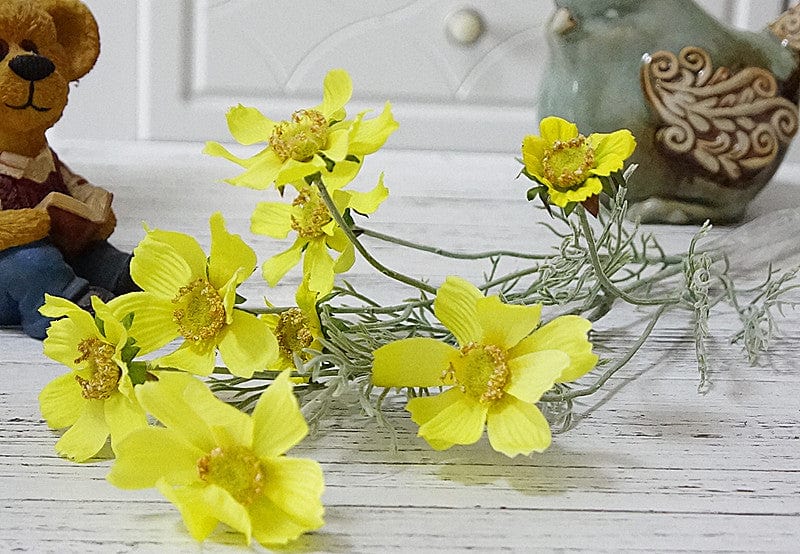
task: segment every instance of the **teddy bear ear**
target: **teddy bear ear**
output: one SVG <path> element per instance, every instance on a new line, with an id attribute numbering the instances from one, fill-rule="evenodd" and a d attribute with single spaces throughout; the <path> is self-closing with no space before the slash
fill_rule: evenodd
<path id="1" fill-rule="evenodd" d="M 71 81 L 81 78 L 92 69 L 99 55 L 100 49 L 99 31 L 95 18 L 85 4 L 77 0 L 40 0 L 41 5 L 52 18 L 55 23 L 58 43 L 63 47 L 70 67 L 63 70 L 64 75 Z"/>

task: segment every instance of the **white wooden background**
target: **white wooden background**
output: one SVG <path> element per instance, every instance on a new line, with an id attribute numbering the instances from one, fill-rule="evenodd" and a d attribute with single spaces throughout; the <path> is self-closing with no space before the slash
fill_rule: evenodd
<path id="1" fill-rule="evenodd" d="M 298 542 L 300 552 L 796 552 L 800 543 L 800 381 L 797 368 L 800 314 L 790 311 L 771 354 L 751 368 L 738 347 L 727 344 L 737 319 L 725 313 L 712 322 L 713 387 L 706 396 L 698 395 L 693 342 L 686 317 L 676 315 L 660 323 L 649 345 L 596 396 L 578 404 L 579 424 L 556 439 L 544 454 L 510 460 L 491 451 L 486 440 L 439 454 L 428 449 L 398 401 L 387 416 L 398 431 L 396 452 L 386 432 L 342 403 L 316 439 L 305 440 L 293 453 L 319 460 L 326 475 L 327 526 Z M 41 354 L 41 344 L 13 330 L 0 330 L 0 507 L 0 552 L 241 552 L 240 538 L 220 530 L 200 549 L 184 530 L 178 513 L 154 491 L 120 492 L 104 481 L 110 461 L 76 465 L 59 458 L 52 448 L 59 435 L 47 428 L 38 411 L 37 396 L 44 384 L 65 370 Z M 509 154 L 385 151 L 368 160 L 356 186 L 368 187 L 379 170 L 384 170 L 391 197 L 368 224 L 375 229 L 455 249 L 474 251 L 492 247 L 539 248 L 544 238 L 537 211 L 524 201 L 524 183 L 514 180 L 519 166 Z M 107 184 L 115 192 L 120 224 L 113 240 L 130 249 L 142 236 L 140 222 L 192 233 L 208 246 L 207 216 L 221 208 L 231 227 L 255 247 L 262 261 L 283 245 L 249 234 L 246 223 L 255 201 L 265 196 L 214 182 L 235 172 L 226 162 L 203 157 L 196 145 L 109 143 L 65 145 L 60 155 L 94 182 Z M 477 278 L 482 268 L 370 244 L 382 262 L 438 284 L 448 272 Z M 624 309 L 598 323 L 602 356 L 613 357 L 631 344 L 640 315 Z M 800 207 L 797 173 L 786 167 L 753 205 L 749 218 L 783 207 Z M 401 286 L 387 285 L 359 261 L 349 279 L 363 289 L 397 301 L 409 293 Z M 298 274 L 291 274 L 287 286 L 270 291 L 256 279 L 247 283 L 244 293 L 252 298 L 265 293 L 277 303 L 288 302 Z M 660 227 L 654 230 L 671 251 L 684 248 L 693 227 Z"/>
<path id="2" fill-rule="evenodd" d="M 223 115 L 227 108 L 240 102 L 260 107 L 272 117 L 283 118 L 297 108 L 318 104 L 322 78 L 328 69 L 341 66 L 351 72 L 355 83 L 354 110 L 379 107 L 391 99 L 404 130 L 393 139 L 392 147 L 512 152 L 518 148 L 519 138 L 536 128 L 534 104 L 547 53 L 544 27 L 554 8 L 551 0 L 381 0 L 377 2 L 300 0 L 85 0 L 99 20 L 103 47 L 99 63 L 73 93 L 65 117 L 51 133 L 52 139 L 229 140 Z M 700 4 L 720 19 L 739 28 L 761 29 L 779 13 L 782 0 L 700 0 Z M 485 22 L 485 33 L 476 43 L 466 46 L 452 41 L 447 34 L 448 16 L 465 7 L 478 11 Z"/>

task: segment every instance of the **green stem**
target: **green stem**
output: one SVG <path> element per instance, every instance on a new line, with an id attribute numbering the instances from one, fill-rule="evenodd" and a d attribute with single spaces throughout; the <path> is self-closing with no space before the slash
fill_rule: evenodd
<path id="1" fill-rule="evenodd" d="M 582 205 L 578 205 L 576 212 L 578 213 L 582 229 L 587 245 L 591 262 L 596 274 L 598 281 L 606 292 L 611 295 L 617 297 L 630 304 L 644 306 L 652 306 L 671 305 L 679 302 L 679 298 L 672 297 L 651 299 L 634 297 L 627 292 L 617 287 L 610 279 L 606 273 L 600 258 L 595 241 L 592 229 L 587 217 L 586 212 Z"/>
<path id="2" fill-rule="evenodd" d="M 237 306 L 237 308 L 245 312 L 255 315 L 273 314 L 278 315 L 288 310 L 292 309 L 292 307 L 257 307 L 241 306 Z"/>
<path id="3" fill-rule="evenodd" d="M 319 192 L 321 197 L 333 218 L 345 234 L 349 241 L 369 264 L 381 273 L 390 278 L 415 288 L 436 295 L 437 289 L 428 284 L 388 268 L 376 260 L 361 243 L 351 227 L 344 219 L 343 215 L 339 211 L 334 202 L 320 178 L 316 178 L 314 182 Z"/>
<path id="4" fill-rule="evenodd" d="M 542 260 L 552 257 L 552 255 L 538 254 L 530 254 L 504 250 L 498 250 L 475 253 L 463 253 L 455 252 L 436 247 L 416 243 L 358 226 L 354 226 L 353 230 L 364 235 L 382 241 L 417 250 L 432 253 L 444 257 L 466 260 L 476 260 L 497 257 L 510 257 L 523 259 Z"/>

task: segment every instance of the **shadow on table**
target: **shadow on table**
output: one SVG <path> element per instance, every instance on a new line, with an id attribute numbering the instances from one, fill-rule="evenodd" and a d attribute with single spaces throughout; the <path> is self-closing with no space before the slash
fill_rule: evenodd
<path id="1" fill-rule="evenodd" d="M 779 174 L 751 203 L 745 215 L 745 221 L 750 221 L 760 216 L 762 216 L 776 210 L 800 207 L 800 179 L 791 179 L 789 175 Z"/>

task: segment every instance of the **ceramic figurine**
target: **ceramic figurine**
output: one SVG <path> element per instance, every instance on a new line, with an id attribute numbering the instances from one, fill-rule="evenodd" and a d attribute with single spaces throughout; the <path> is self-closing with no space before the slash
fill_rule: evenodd
<path id="1" fill-rule="evenodd" d="M 85 75 L 93 66 L 99 54 L 99 40 L 96 22 L 87 7 L 77 0 L 1 0 L 0 5 L 0 326 L 19 325 L 32 337 L 44 338 L 50 321 L 38 312 L 46 293 L 67 298 L 88 307 L 91 295 L 108 297 L 135 289 L 129 275 L 129 254 L 117 250 L 105 240 L 113 231 L 116 220 L 110 207 L 111 194 L 72 173 L 48 146 L 45 133 L 61 116 L 67 101 L 69 83 Z"/>
<path id="2" fill-rule="evenodd" d="M 748 202 L 764 187 L 779 165 L 798 126 L 798 101 L 800 33 L 800 8 L 793 8 L 760 34 L 726 28 L 690 0 L 555 0 L 557 9 L 550 23 L 549 36 L 551 55 L 539 101 L 539 116 L 556 115 L 575 122 L 584 133 L 631 129 L 639 143 L 631 162 L 640 164 L 629 185 L 630 215 L 646 222 L 699 223 L 708 219 L 716 223 L 736 222 L 743 216 Z"/>

